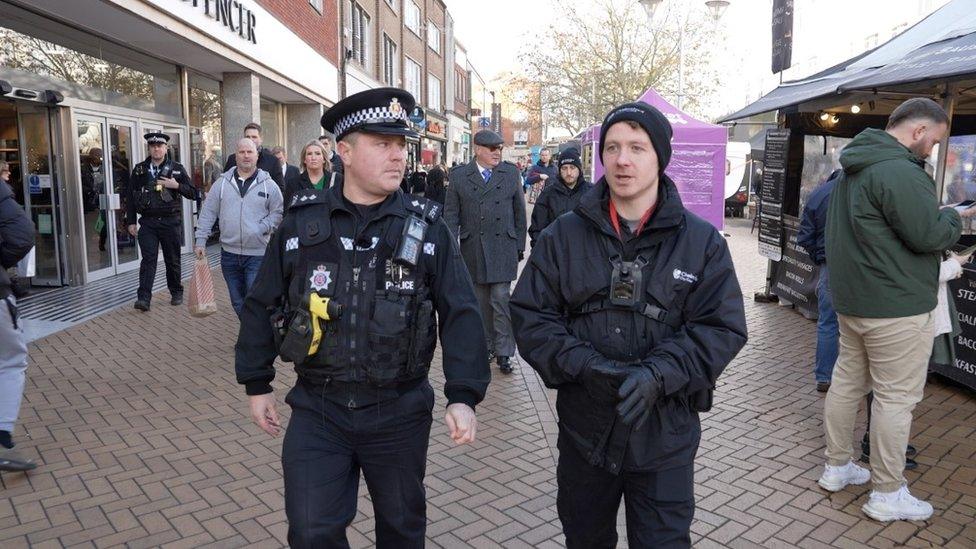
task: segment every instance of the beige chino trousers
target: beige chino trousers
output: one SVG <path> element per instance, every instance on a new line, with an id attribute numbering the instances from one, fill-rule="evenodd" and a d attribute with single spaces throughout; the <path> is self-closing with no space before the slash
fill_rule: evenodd
<path id="1" fill-rule="evenodd" d="M 859 405 L 870 391 L 874 392 L 870 433 L 872 479 L 874 490 L 881 492 L 894 492 L 907 482 L 904 477 L 905 453 L 909 439 L 913 410 L 922 397 L 933 340 L 933 312 L 914 316 L 895 318 L 866 318 L 838 315 L 840 338 L 839 354 L 825 402 L 824 419 L 828 464 L 836 466 L 844 465 L 851 459 L 854 425 Z"/>

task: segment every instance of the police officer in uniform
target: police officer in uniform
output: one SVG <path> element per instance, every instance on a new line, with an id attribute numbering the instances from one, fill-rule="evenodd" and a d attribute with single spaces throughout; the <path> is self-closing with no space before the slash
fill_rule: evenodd
<path id="1" fill-rule="evenodd" d="M 698 413 L 708 409 L 717 378 L 747 341 L 743 299 L 726 242 L 715 227 L 685 209 L 674 183 L 664 173 L 671 155 L 671 125 L 661 112 L 644 103 L 627 103 L 612 110 L 603 121 L 599 143 L 606 176 L 582 197 L 574 211 L 561 216 L 541 233 L 510 301 L 519 351 L 549 387 L 557 389 L 558 426 L 557 507 L 568 549 L 616 546 L 616 519 L 621 497 L 626 501 L 627 535 L 630 547 L 689 547 L 694 505 L 694 460 L 701 434 Z"/>
<path id="2" fill-rule="evenodd" d="M 140 281 L 134 308 L 143 311 L 149 311 L 157 265 L 158 249 L 162 247 L 167 284 L 171 294 L 171 305 L 180 305 L 183 301 L 183 287 L 181 281 L 180 242 L 182 197 L 192 200 L 197 199 L 196 190 L 189 179 L 187 170 L 179 163 L 167 158 L 169 136 L 163 133 L 153 132 L 144 135 L 148 145 L 149 157 L 135 166 L 130 177 L 129 195 L 126 206 L 126 216 L 129 234 L 137 236 L 142 257 L 140 267 Z M 140 216 L 137 228 L 137 212 Z"/>
<path id="3" fill-rule="evenodd" d="M 407 161 L 406 136 L 416 136 L 405 120 L 416 101 L 407 91 L 385 87 L 355 94 L 337 103 L 322 118 L 322 126 L 335 134 L 345 168 L 343 181 L 330 188 L 299 190 L 270 242 L 257 279 L 244 304 L 236 353 L 236 379 L 247 388 L 253 420 L 271 436 L 281 429 L 271 385 L 276 355 L 294 363 L 299 379 L 285 400 L 293 408 L 282 451 L 289 544 L 294 547 L 348 547 L 345 531 L 355 517 L 360 471 L 364 474 L 375 510 L 377 547 L 424 547 L 426 522 L 423 479 L 435 396 L 427 377 L 439 330 L 448 403 L 445 420 L 455 444 L 473 442 L 477 426 L 474 407 L 484 396 L 490 377 L 478 305 L 469 275 L 437 203 L 403 194 L 399 187 Z"/>

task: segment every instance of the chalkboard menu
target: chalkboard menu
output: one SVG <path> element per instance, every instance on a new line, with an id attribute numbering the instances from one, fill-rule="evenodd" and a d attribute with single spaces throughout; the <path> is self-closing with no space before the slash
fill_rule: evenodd
<path id="1" fill-rule="evenodd" d="M 814 263 L 805 250 L 799 247 L 796 242 L 800 223 L 798 218 L 787 215 L 783 219 L 783 228 L 785 244 L 781 258 L 772 281 L 771 292 L 780 297 L 782 301 L 792 303 L 807 318 L 816 318 L 818 314 L 818 299 L 816 293 L 817 283 L 819 276 L 819 267 Z"/>
<path id="2" fill-rule="evenodd" d="M 948 282 L 948 298 L 953 300 L 956 310 L 956 314 L 961 333 L 954 337 L 952 341 L 955 353 L 955 360 L 953 365 L 946 365 L 931 363 L 929 370 L 954 380 L 972 389 L 976 389 L 976 272 L 971 270 L 975 265 L 971 263 L 966 265 L 962 277 Z"/>
<path id="3" fill-rule="evenodd" d="M 782 257 L 783 221 L 783 203 L 786 180 L 790 133 L 788 129 L 767 130 L 764 157 L 764 163 L 761 188 L 759 195 L 760 200 L 759 217 L 759 254 L 778 262 Z"/>

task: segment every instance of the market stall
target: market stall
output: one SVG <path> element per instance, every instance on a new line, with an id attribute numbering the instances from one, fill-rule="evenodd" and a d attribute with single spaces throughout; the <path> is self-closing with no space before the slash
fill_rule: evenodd
<path id="1" fill-rule="evenodd" d="M 697 120 L 670 104 L 652 89 L 648 89 L 639 99 L 661 111 L 671 123 L 674 133 L 672 141 L 672 158 L 665 172 L 675 182 L 684 205 L 691 211 L 705 219 L 719 229 L 723 229 L 725 191 L 727 131 L 725 127 L 711 124 Z M 591 169 L 590 174 L 594 182 L 604 175 L 604 169 L 598 154 L 594 153 L 597 149 L 601 125 L 594 125 L 578 136 L 584 147 L 583 157 Z"/>
<path id="2" fill-rule="evenodd" d="M 883 45 L 808 78 L 787 82 L 754 103 L 722 120 L 728 122 L 776 110 L 780 128 L 767 132 L 764 169 L 760 194 L 760 253 L 770 259 L 771 267 L 767 290 L 808 317 L 816 318 L 816 282 L 819 272 L 805 252 L 796 248 L 795 241 L 799 215 L 809 193 L 839 166 L 839 153 L 850 139 L 866 128 L 883 128 L 891 111 L 909 97 L 929 97 L 941 103 L 950 116 L 950 130 L 929 161 L 930 172 L 934 177 L 943 205 L 976 197 L 976 21 L 971 2 L 954 0 Z M 955 339 L 956 364 L 946 367 L 933 365 L 933 370 L 976 390 L 976 264 L 968 264 L 962 277 L 949 285 L 963 333 Z M 972 223 L 967 222 L 961 243 L 976 241 Z"/>

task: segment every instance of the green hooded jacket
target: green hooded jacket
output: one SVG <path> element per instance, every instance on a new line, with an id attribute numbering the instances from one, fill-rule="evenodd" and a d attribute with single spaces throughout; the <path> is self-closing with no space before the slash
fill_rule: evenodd
<path id="1" fill-rule="evenodd" d="M 953 208 L 939 209 L 934 180 L 923 170 L 924 162 L 887 132 L 868 128 L 856 136 L 842 151 L 840 161 L 845 173 L 837 182 L 831 196 L 826 229 L 826 259 L 829 266 L 832 297 L 837 313 L 850 316 L 873 318 L 892 318 L 912 316 L 929 312 L 936 308 L 940 253 L 955 243 L 961 234 L 961 217 Z"/>

